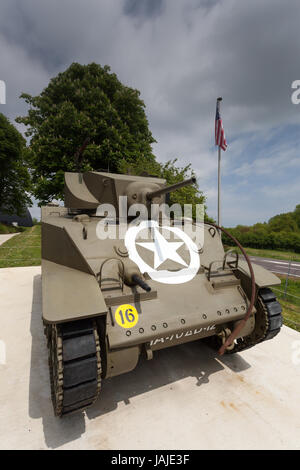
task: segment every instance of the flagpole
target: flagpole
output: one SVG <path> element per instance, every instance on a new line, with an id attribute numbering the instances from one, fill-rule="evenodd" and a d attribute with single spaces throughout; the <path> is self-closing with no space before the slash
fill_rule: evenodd
<path id="1" fill-rule="evenodd" d="M 220 195 L 221 187 L 221 149 L 222 148 L 218 147 L 218 226 L 221 226 L 221 213 L 220 215 L 221 209 Z"/>
<path id="2" fill-rule="evenodd" d="M 221 191 L 221 149 L 219 145 L 218 147 L 218 226 L 221 226 L 221 203 L 220 199 Z M 220 102 L 222 101 L 222 97 L 218 97 L 217 101 L 220 107 Z"/>

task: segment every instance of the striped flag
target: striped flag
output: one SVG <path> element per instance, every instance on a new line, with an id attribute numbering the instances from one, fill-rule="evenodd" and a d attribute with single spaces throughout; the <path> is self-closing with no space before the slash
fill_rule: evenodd
<path id="1" fill-rule="evenodd" d="M 215 129 L 215 145 L 219 146 L 223 151 L 225 151 L 227 147 L 227 141 L 226 143 L 225 133 L 223 128 L 222 121 L 220 114 L 220 102 L 218 99 L 216 107 Z"/>

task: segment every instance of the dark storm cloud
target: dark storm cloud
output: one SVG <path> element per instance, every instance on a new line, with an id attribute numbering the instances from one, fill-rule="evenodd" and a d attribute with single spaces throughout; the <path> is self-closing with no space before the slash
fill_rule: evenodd
<path id="1" fill-rule="evenodd" d="M 124 11 L 125 14 L 130 15 L 137 17 L 153 17 L 158 15 L 162 12 L 164 0 L 125 0 Z"/>
<path id="2" fill-rule="evenodd" d="M 182 164 L 191 162 L 198 173 L 202 185 L 214 205 L 216 162 L 213 135 L 215 100 L 218 95 L 223 96 L 222 113 L 229 146 L 223 160 L 224 184 L 226 188 L 226 175 L 236 174 L 239 178 L 235 185 L 246 179 L 250 170 L 254 172 L 261 167 L 258 161 L 265 152 L 265 159 L 262 163 L 271 173 L 277 170 L 268 160 L 268 137 L 275 130 L 300 125 L 300 108 L 291 103 L 291 82 L 300 78 L 299 64 L 300 48 L 299 28 L 300 6 L 299 1 L 259 0 L 246 1 L 236 0 L 217 1 L 199 0 L 128 0 L 124 1 L 98 0 L 2 0 L 0 6 L 0 78 L 7 83 L 7 105 L 0 109 L 12 118 L 24 112 L 25 106 L 18 97 L 22 91 L 37 94 L 46 86 L 50 78 L 74 62 L 108 64 L 122 82 L 141 91 L 153 134 L 158 142 L 153 148 L 161 161 L 178 155 Z M 287 139 L 283 148 L 295 160 L 292 140 Z M 231 198 L 235 207 L 237 198 L 233 187 L 228 184 L 226 197 Z M 249 141 L 257 143 L 249 155 Z M 268 186 L 267 181 L 264 185 L 264 199 Z"/>

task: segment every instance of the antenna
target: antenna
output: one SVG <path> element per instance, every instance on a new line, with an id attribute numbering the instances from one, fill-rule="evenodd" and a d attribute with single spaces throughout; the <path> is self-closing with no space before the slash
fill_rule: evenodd
<path id="1" fill-rule="evenodd" d="M 74 155 L 74 159 L 76 167 L 76 171 L 80 173 L 82 160 L 83 153 L 85 149 L 91 140 L 90 137 L 87 137 L 84 141 L 81 147 L 79 147 L 76 151 Z"/>

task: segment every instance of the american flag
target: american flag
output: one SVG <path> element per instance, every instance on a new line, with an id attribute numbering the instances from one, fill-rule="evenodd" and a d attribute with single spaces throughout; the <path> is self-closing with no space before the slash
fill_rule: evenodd
<path id="1" fill-rule="evenodd" d="M 217 100 L 216 110 L 215 127 L 215 145 L 217 145 L 224 151 L 226 150 L 227 146 L 224 129 L 223 130 L 222 120 L 220 116 L 220 100 Z"/>

